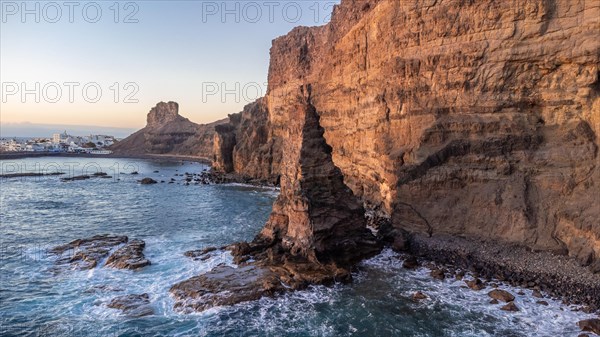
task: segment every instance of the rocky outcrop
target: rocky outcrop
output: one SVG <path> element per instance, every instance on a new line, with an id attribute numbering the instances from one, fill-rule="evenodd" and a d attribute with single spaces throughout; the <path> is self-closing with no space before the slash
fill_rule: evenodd
<path id="1" fill-rule="evenodd" d="M 273 295 L 278 292 L 282 292 L 284 289 L 278 277 L 272 271 L 267 268 L 252 266 L 246 266 L 238 268 L 234 268 L 227 266 L 218 266 L 210 272 L 187 280 L 174 285 L 170 290 L 175 299 L 175 308 L 180 311 L 185 312 L 202 311 L 215 306 L 229 305 L 258 299 L 264 296 Z"/>
<path id="2" fill-rule="evenodd" d="M 349 187 L 354 195 L 399 229 L 414 233 L 451 235 L 519 244 L 533 249 L 572 255 L 583 265 L 600 266 L 600 227 L 598 133 L 600 129 L 600 4 L 592 1 L 543 0 L 473 1 L 401 1 L 343 0 L 334 10 L 330 24 L 320 27 L 300 27 L 272 42 L 268 95 L 243 111 L 238 123 L 230 123 L 229 131 L 216 134 L 224 140 L 215 143 L 217 167 L 243 174 L 261 176 L 281 174 L 282 194 L 262 235 L 279 239 L 294 252 L 326 251 L 320 242 L 326 232 L 336 237 L 322 213 L 313 213 L 310 204 L 327 193 L 327 201 L 336 199 L 334 190 Z M 333 170 L 300 170 L 297 162 L 316 166 L 323 153 L 310 148 L 320 141 L 327 145 Z M 342 218 L 359 216 L 353 205 L 341 204 L 337 214 Z M 343 183 L 334 188 L 335 182 L 306 183 L 335 172 Z M 310 114 L 315 114 L 311 125 L 322 132 L 297 132 Z M 310 87 L 310 101 L 303 107 L 297 96 L 305 96 Z"/>
<path id="3" fill-rule="evenodd" d="M 123 140 L 113 145 L 110 149 L 117 155 L 136 156 L 159 155 L 187 156 L 198 157 L 208 159 L 212 158 L 213 145 L 215 126 L 226 123 L 227 119 L 201 125 L 194 123 L 179 115 L 179 105 L 175 102 L 160 102 L 147 114 L 147 126 Z"/>
<path id="4" fill-rule="evenodd" d="M 106 262 L 105 266 L 120 269 L 126 269 L 135 270 L 147 266 L 151 264 L 149 260 L 145 258 L 143 251 L 145 247 L 145 242 L 139 239 L 135 239 L 130 241 L 124 246 L 118 249 L 112 254 L 109 257 Z"/>
<path id="5" fill-rule="evenodd" d="M 311 284 L 329 284 L 351 280 L 350 268 L 361 259 L 375 255 L 381 250 L 381 246 L 366 226 L 365 213 L 361 203 L 344 183 L 341 172 L 332 162 L 331 149 L 325 141 L 317 112 L 311 102 L 310 87 L 303 87 L 297 93 L 294 104 L 289 104 L 287 113 L 294 116 L 288 122 L 288 145 L 282 149 L 281 172 L 281 192 L 274 205 L 272 214 L 264 228 L 252 243 L 239 243 L 230 247 L 235 262 L 242 266 L 237 269 L 226 267 L 218 267 L 209 272 L 174 285 L 170 291 L 176 300 L 176 308 L 184 311 L 191 310 L 201 311 L 216 305 L 227 305 L 273 295 L 291 289 L 301 289 Z M 188 252 L 189 257 L 206 254 L 201 252 Z"/>
<path id="6" fill-rule="evenodd" d="M 106 306 L 113 309 L 118 309 L 122 311 L 125 316 L 132 317 L 141 317 L 155 314 L 153 309 L 150 304 L 150 298 L 148 294 L 144 293 L 145 294 L 136 294 L 120 296 L 112 299 Z"/>
<path id="7" fill-rule="evenodd" d="M 333 262 L 344 265 L 350 265 L 369 255 L 379 251 L 374 237 L 367 229 L 362 205 L 349 188 L 344 183 L 342 173 L 334 164 L 331 157 L 331 148 L 325 141 L 318 114 L 311 102 L 310 86 L 299 91 L 295 104 L 289 104 L 287 113 L 292 117 L 288 122 L 289 137 L 283 150 L 281 186 L 281 192 L 273 207 L 272 213 L 266 225 L 255 241 L 277 242 L 286 251 L 295 256 L 301 256 L 315 262 L 324 263 Z"/>
<path id="8" fill-rule="evenodd" d="M 107 257 L 114 248 L 127 242 L 128 240 L 127 236 L 98 235 L 88 238 L 74 240 L 69 243 L 52 248 L 49 253 L 58 257 L 55 263 L 58 266 L 66 266 L 76 270 L 86 270 L 95 268 L 101 260 Z"/>
<path id="9" fill-rule="evenodd" d="M 75 240 L 67 244 L 57 246 L 49 250 L 49 253 L 57 257 L 55 261 L 56 266 L 55 270 L 58 271 L 67 267 L 74 270 L 88 270 L 97 267 L 103 260 L 107 258 L 105 266 L 120 269 L 138 269 L 151 264 L 150 261 L 145 258 L 143 252 L 145 246 L 145 242 L 137 239 L 129 240 L 127 236 L 118 236 L 103 234 L 105 235 L 98 235 L 88 238 Z"/>

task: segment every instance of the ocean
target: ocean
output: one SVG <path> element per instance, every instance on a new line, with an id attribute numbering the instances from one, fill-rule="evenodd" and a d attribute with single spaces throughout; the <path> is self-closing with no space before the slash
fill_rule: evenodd
<path id="1" fill-rule="evenodd" d="M 403 256 L 388 249 L 357 266 L 353 274 L 354 283 L 329 287 L 314 286 L 305 290 L 227 307 L 219 307 L 197 314 L 185 314 L 175 311 L 168 290 L 172 285 L 207 271 L 220 264 L 233 265 L 231 254 L 221 250 L 205 261 L 195 261 L 183 255 L 186 251 L 252 239 L 265 223 L 278 193 L 276 189 L 234 185 L 184 185 L 184 173 L 198 173 L 210 168 L 204 164 L 171 160 L 156 161 L 136 159 L 50 157 L 0 161 L 3 174 L 24 171 L 61 171 L 73 176 L 100 171 L 108 173 L 112 178 L 65 182 L 58 176 L 1 178 L 0 194 L 0 336 L 379 336 L 516 336 L 579 336 L 576 321 L 594 316 L 575 311 L 557 301 L 546 298 L 547 306 L 537 304 L 529 289 L 515 300 L 520 312 L 504 312 L 491 303 L 486 291 L 476 292 L 465 287 L 465 282 L 453 279 L 433 280 L 426 268 L 410 271 L 402 268 Z M 153 264 L 138 271 L 109 269 L 100 266 L 91 270 L 54 270 L 55 257 L 47 252 L 51 247 L 99 234 L 125 235 L 146 241 L 145 255 Z M 111 299 L 121 295 L 148 293 L 155 314 L 139 318 L 126 317 L 121 311 L 106 307 Z M 426 294 L 427 299 L 415 303 L 411 297 L 417 290 Z M 140 185 L 137 180 L 150 177 L 160 182 L 154 185 Z M 516 294 L 522 290 L 501 284 L 500 288 Z"/>

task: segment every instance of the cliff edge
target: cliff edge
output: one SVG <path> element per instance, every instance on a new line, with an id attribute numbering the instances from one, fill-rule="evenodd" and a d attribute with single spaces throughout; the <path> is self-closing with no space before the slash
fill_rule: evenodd
<path id="1" fill-rule="evenodd" d="M 341 172 L 342 184 L 369 209 L 398 229 L 429 236 L 440 234 L 518 244 L 532 249 L 570 255 L 596 272 L 600 271 L 600 177 L 598 146 L 600 122 L 600 3 L 592 1 L 543 0 L 475 1 L 400 1 L 344 0 L 335 9 L 330 23 L 321 27 L 299 27 L 272 42 L 268 95 L 243 111 L 238 120 L 216 131 L 214 168 L 260 177 L 281 175 L 282 193 L 263 234 L 273 228 L 273 217 L 280 218 L 277 238 L 293 251 L 316 252 L 326 240 L 304 240 L 304 249 L 295 249 L 301 231 L 316 233 L 330 220 L 312 212 L 311 195 L 334 201 L 336 197 L 329 183 L 303 183 L 323 179 L 327 171 L 298 169 L 312 157 L 310 136 L 318 133 L 299 133 L 295 121 L 305 115 L 298 97 L 306 97 L 305 89 L 310 87 L 310 109 L 315 113 L 336 172 Z M 308 204 L 289 197 L 285 181 L 294 183 L 294 194 L 308 198 Z M 303 153 L 302 161 L 291 162 L 286 153 Z M 355 211 L 344 208 L 345 216 Z"/>

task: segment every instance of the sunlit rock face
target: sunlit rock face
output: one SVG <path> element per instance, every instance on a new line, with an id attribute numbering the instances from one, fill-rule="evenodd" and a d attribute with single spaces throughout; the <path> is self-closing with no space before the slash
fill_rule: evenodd
<path id="1" fill-rule="evenodd" d="M 331 148 L 332 165 L 340 171 L 344 183 L 365 205 L 390 218 L 393 226 L 413 232 L 448 234 L 518 243 L 535 249 L 569 253 L 585 265 L 600 264 L 600 177 L 597 136 L 600 131 L 600 3 L 592 1 L 551 0 L 465 1 L 450 0 L 410 1 L 343 0 L 335 9 L 330 23 L 321 27 L 300 27 L 272 42 L 268 95 L 243 112 L 231 144 L 229 170 L 250 175 L 281 175 L 282 193 L 286 181 L 300 181 L 322 171 L 290 169 L 285 153 L 305 151 L 302 161 L 310 160 L 310 142 L 297 132 L 296 120 L 306 114 L 295 107 L 301 88 L 310 88 L 310 108 L 315 111 L 325 144 Z M 317 216 L 307 211 L 306 228 L 294 228 L 294 237 L 299 238 L 318 232 Z M 279 200 L 273 216 L 292 217 L 296 209 L 309 207 L 303 204 L 282 207 Z M 308 202 L 322 184 L 303 184 L 295 190 Z"/>
<path id="2" fill-rule="evenodd" d="M 179 105 L 175 102 L 160 102 L 150 110 L 147 116 L 147 126 L 111 147 L 112 151 L 116 154 L 137 156 L 142 155 L 175 155 L 199 157 L 209 159 L 213 158 L 213 143 L 215 131 L 215 126 L 225 123 L 227 119 L 208 124 L 198 125 L 179 115 Z"/>

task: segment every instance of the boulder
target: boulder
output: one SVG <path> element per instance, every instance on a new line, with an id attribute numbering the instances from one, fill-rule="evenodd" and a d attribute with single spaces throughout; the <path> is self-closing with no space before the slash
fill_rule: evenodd
<path id="1" fill-rule="evenodd" d="M 510 302 L 508 303 L 500 308 L 500 309 L 504 311 L 515 312 L 521 310 L 513 303 L 515 302 Z"/>
<path id="2" fill-rule="evenodd" d="M 474 278 L 476 279 L 464 281 L 470 289 L 478 291 L 483 289 L 485 288 L 485 284 L 478 278 Z"/>
<path id="3" fill-rule="evenodd" d="M 445 274 L 443 270 L 441 269 L 433 269 L 430 274 L 434 279 L 440 280 L 444 280 L 445 278 Z"/>
<path id="4" fill-rule="evenodd" d="M 144 178 L 139 182 L 143 185 L 157 184 L 158 182 L 155 180 L 151 178 Z"/>
<path id="5" fill-rule="evenodd" d="M 494 289 L 488 293 L 488 296 L 499 301 L 502 301 L 507 303 L 510 302 L 514 301 L 515 297 L 510 293 L 506 291 L 499 289 Z"/>
<path id="6" fill-rule="evenodd" d="M 413 301 L 418 301 L 422 300 L 427 299 L 427 296 L 421 292 L 420 291 L 416 291 L 418 292 L 414 293 L 412 297 Z"/>
<path id="7" fill-rule="evenodd" d="M 404 260 L 403 264 L 403 268 L 408 269 L 415 269 L 419 267 L 419 263 L 416 257 L 413 256 L 409 256 L 408 258 Z"/>
<path id="8" fill-rule="evenodd" d="M 585 320 L 580 320 L 577 324 L 582 331 L 591 332 L 596 333 L 594 334 L 600 335 L 600 319 L 589 319 Z"/>

